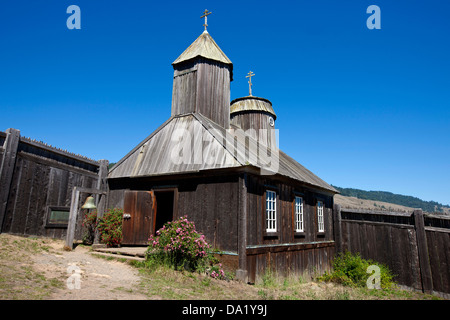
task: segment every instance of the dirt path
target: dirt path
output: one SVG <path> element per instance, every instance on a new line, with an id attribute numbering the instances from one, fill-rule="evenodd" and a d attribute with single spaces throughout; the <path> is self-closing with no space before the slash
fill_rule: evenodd
<path id="1" fill-rule="evenodd" d="M 279 299 L 308 300 L 314 299 L 325 300 L 336 299 L 340 300 L 367 299 L 431 299 L 436 297 L 411 292 L 381 291 L 369 292 L 361 289 L 345 287 L 331 283 L 314 282 L 301 278 L 288 278 L 278 279 L 268 276 L 261 284 L 252 286 L 235 281 L 226 281 L 213 279 L 203 274 L 194 274 L 176 271 L 166 268 L 157 268 L 149 273 L 122 262 L 97 257 L 91 253 L 90 247 L 78 246 L 72 251 L 63 251 L 64 241 L 40 238 L 28 238 L 5 234 L 0 234 L 0 300 L 154 300 L 159 299 L 180 300 L 192 299 L 251 300 Z"/>
<path id="2" fill-rule="evenodd" d="M 56 278 L 63 280 L 63 288 L 57 290 L 47 299 L 54 300 L 112 300 L 116 299 L 125 300 L 140 300 L 149 298 L 138 292 L 139 288 L 140 278 L 138 274 L 138 270 L 124 263 L 112 260 L 106 260 L 92 255 L 87 247 L 78 246 L 72 251 L 64 251 L 62 242 L 56 241 L 51 243 L 52 250 L 45 251 L 33 256 L 33 269 L 45 275 L 47 279 Z"/>

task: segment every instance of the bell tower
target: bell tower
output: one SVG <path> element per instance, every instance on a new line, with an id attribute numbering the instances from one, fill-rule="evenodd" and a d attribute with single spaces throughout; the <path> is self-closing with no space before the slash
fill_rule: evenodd
<path id="1" fill-rule="evenodd" d="M 207 31 L 207 16 L 212 13 L 206 10 L 202 18 L 205 18 L 204 31 L 172 64 L 174 69 L 172 104 L 171 116 L 190 113 L 200 113 L 227 129 L 229 128 L 230 120 L 229 108 L 230 98 L 230 85 L 233 75 L 233 64 L 219 47 Z"/>

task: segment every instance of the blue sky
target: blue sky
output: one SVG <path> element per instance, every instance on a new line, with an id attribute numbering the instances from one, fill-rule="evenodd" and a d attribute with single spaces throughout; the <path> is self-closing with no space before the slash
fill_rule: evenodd
<path id="1" fill-rule="evenodd" d="M 256 75 L 253 79 L 253 95 L 271 100 L 277 116 L 276 126 L 280 131 L 280 148 L 327 182 L 338 186 L 387 191 L 450 204 L 450 19 L 450 1 L 383 1 L 379 0 L 315 1 L 153 1 L 47 0 L 21 1 L 3 0 L 0 6 L 0 131 L 12 127 L 20 130 L 21 134 L 88 157 L 116 162 L 170 117 L 173 69 L 171 64 L 203 31 L 202 13 L 206 8 L 214 13 L 208 17 L 208 31 L 234 64 L 234 80 L 231 85 L 231 99 L 249 94 L 246 75 L 251 69 Z M 67 7 L 73 4 L 81 8 L 81 30 L 69 30 L 66 25 Z M 369 30 L 366 25 L 368 5 L 379 5 L 381 12 L 381 30 Z"/>

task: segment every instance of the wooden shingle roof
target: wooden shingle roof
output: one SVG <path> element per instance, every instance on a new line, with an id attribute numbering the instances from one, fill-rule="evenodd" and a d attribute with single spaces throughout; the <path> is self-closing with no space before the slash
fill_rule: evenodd
<path id="1" fill-rule="evenodd" d="M 227 64 L 232 65 L 231 61 L 220 48 L 213 39 L 206 30 L 171 64 L 174 65 L 198 57 L 202 57 L 213 60 L 221 62 Z"/>
<path id="2" fill-rule="evenodd" d="M 273 109 L 272 104 L 269 100 L 263 98 L 252 96 L 248 96 L 240 98 L 231 101 L 230 106 L 230 114 L 241 112 L 252 111 L 262 111 L 271 114 L 276 120 L 276 115 Z"/>
<path id="3" fill-rule="evenodd" d="M 282 175 L 309 185 L 335 193 L 338 191 L 280 150 L 278 153 L 272 151 L 273 156 L 261 159 L 262 155 L 258 154 L 257 141 L 236 128 L 231 134 L 221 126 L 199 113 L 192 113 L 183 115 L 172 116 L 154 132 L 133 149 L 110 170 L 108 179 L 146 177 L 199 172 L 209 170 L 253 166 L 259 168 L 265 168 L 259 163 L 269 163 L 273 160 L 277 162 L 273 174 Z M 235 145 L 235 137 L 237 137 L 237 145 Z"/>

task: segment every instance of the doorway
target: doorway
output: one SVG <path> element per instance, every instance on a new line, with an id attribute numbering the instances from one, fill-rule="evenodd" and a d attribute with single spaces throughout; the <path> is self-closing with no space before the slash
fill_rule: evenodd
<path id="1" fill-rule="evenodd" d="M 168 222 L 173 220 L 174 206 L 174 198 L 175 192 L 172 190 L 155 190 L 154 192 L 156 204 L 155 221 L 153 233 L 155 234 L 157 230 L 163 227 L 164 224 Z"/>

